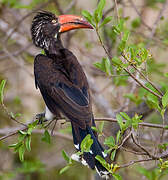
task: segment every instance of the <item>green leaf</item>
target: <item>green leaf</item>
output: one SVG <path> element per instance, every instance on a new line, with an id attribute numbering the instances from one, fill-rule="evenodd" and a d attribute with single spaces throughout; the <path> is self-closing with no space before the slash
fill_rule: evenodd
<path id="1" fill-rule="evenodd" d="M 141 117 L 142 119 L 142 115 L 139 116 L 139 115 L 135 113 L 135 115 L 132 119 L 132 127 L 135 129 L 137 129 L 140 122 L 141 123 L 142 122 Z"/>
<path id="2" fill-rule="evenodd" d="M 111 159 L 113 162 L 116 154 L 116 148 L 113 152 L 112 150 L 111 157 Z"/>
<path id="3" fill-rule="evenodd" d="M 31 136 L 29 134 L 26 138 L 25 142 L 25 146 L 28 151 L 30 152 L 31 150 Z"/>
<path id="4" fill-rule="evenodd" d="M 127 30 L 126 31 L 125 29 L 124 34 L 122 38 L 123 39 L 121 40 L 126 42 L 128 40 L 130 32 Z"/>
<path id="5" fill-rule="evenodd" d="M 91 126 L 92 130 L 99 133 L 99 129 L 95 128 L 97 127 L 92 126 L 92 128 Z"/>
<path id="6" fill-rule="evenodd" d="M 29 127 L 35 128 L 39 121 L 37 120 L 36 120 L 32 123 L 31 123 Z"/>
<path id="7" fill-rule="evenodd" d="M 154 95 L 150 93 L 147 93 L 147 102 L 151 107 L 152 108 L 156 108 L 160 113 L 161 109 L 159 105 L 159 102 L 158 97 L 157 97 Z"/>
<path id="8" fill-rule="evenodd" d="M 121 40 L 118 46 L 118 51 L 119 53 L 123 52 L 126 46 L 126 41 L 122 40 Z"/>
<path id="9" fill-rule="evenodd" d="M 17 152 L 20 146 L 22 146 L 23 143 L 21 142 L 17 142 L 19 143 L 12 144 L 7 147 L 12 148 L 14 148 L 14 151 Z"/>
<path id="10" fill-rule="evenodd" d="M 95 20 L 96 26 L 97 26 L 100 20 L 98 15 L 98 11 L 97 8 L 94 12 L 93 16 L 94 18 L 94 22 Z"/>
<path id="11" fill-rule="evenodd" d="M 17 131 L 22 135 L 27 135 L 27 132 L 21 130 Z"/>
<path id="12" fill-rule="evenodd" d="M 101 164 L 105 164 L 106 162 L 104 158 L 99 155 L 98 155 L 94 158 L 97 159 Z"/>
<path id="13" fill-rule="evenodd" d="M 102 28 L 105 24 L 109 23 L 112 19 L 112 16 L 108 16 L 110 17 L 106 17 L 103 21 L 99 27 L 100 28 Z"/>
<path id="14" fill-rule="evenodd" d="M 143 167 L 138 167 L 137 170 L 140 174 L 144 175 L 147 179 L 152 180 L 156 178 L 152 176 L 155 176 L 154 172 L 150 171 L 147 169 Z"/>
<path id="15" fill-rule="evenodd" d="M 111 65 L 110 62 L 108 58 L 102 58 L 102 64 L 104 71 L 104 73 L 105 71 L 107 75 L 111 75 L 110 74 Z"/>
<path id="16" fill-rule="evenodd" d="M 124 126 L 123 119 L 121 116 L 122 115 L 117 114 L 116 117 L 116 118 L 122 132 L 124 130 Z"/>
<path id="17" fill-rule="evenodd" d="M 59 174 L 62 174 L 70 168 L 70 166 L 66 166 L 60 170 Z"/>
<path id="18" fill-rule="evenodd" d="M 137 105 L 138 105 L 142 102 L 142 98 L 138 95 L 136 93 L 136 95 L 132 93 L 127 93 L 129 94 L 125 94 L 124 97 L 128 98 Z"/>
<path id="19" fill-rule="evenodd" d="M 106 0 L 100 0 L 99 4 L 98 5 L 96 10 L 95 10 L 98 15 L 98 22 L 102 19 L 103 11 L 104 8 L 106 3 Z"/>
<path id="20" fill-rule="evenodd" d="M 110 136 L 106 138 L 104 142 L 104 144 L 108 146 L 113 148 L 115 145 L 115 140 L 113 136 Z"/>
<path id="21" fill-rule="evenodd" d="M 23 115 L 20 113 L 16 113 L 15 116 L 15 118 L 20 117 Z"/>
<path id="22" fill-rule="evenodd" d="M 62 151 L 62 155 L 65 160 L 65 162 L 66 160 L 68 164 L 70 160 L 70 159 L 66 152 L 63 150 Z"/>
<path id="23" fill-rule="evenodd" d="M 121 61 L 122 60 L 117 57 L 115 56 L 111 59 L 112 63 L 116 66 L 120 66 L 119 67 L 124 63 Z"/>
<path id="24" fill-rule="evenodd" d="M 98 155 L 94 158 L 97 159 L 108 171 L 110 169 L 107 162 L 106 162 L 104 158 L 99 155 Z"/>
<path id="25" fill-rule="evenodd" d="M 119 143 L 121 136 L 121 131 L 119 130 L 116 136 L 116 143 Z"/>
<path id="26" fill-rule="evenodd" d="M 30 135 L 32 134 L 33 128 L 29 127 L 27 131 L 27 134 Z"/>
<path id="27" fill-rule="evenodd" d="M 102 68 L 102 64 L 98 62 L 97 62 L 93 64 L 95 67 L 103 71 L 104 71 Z"/>
<path id="28" fill-rule="evenodd" d="M 120 115 L 126 120 L 131 120 L 131 118 L 124 112 L 120 112 Z"/>
<path id="29" fill-rule="evenodd" d="M 114 26 L 113 25 L 112 30 L 116 35 L 119 35 L 121 33 L 120 29 L 116 26 Z"/>
<path id="30" fill-rule="evenodd" d="M 14 148 L 19 144 L 17 143 L 13 144 L 7 146 L 10 148 Z"/>
<path id="31" fill-rule="evenodd" d="M 19 148 L 18 153 L 19 151 L 19 158 L 22 163 L 24 160 L 24 158 L 25 148 L 23 143 Z"/>
<path id="32" fill-rule="evenodd" d="M 99 130 L 102 134 L 104 126 L 105 122 L 104 121 L 100 123 L 99 128 Z"/>
<path id="33" fill-rule="evenodd" d="M 2 80 L 0 86 L 0 103 L 3 104 L 4 94 L 4 89 L 6 82 L 6 80 Z"/>
<path id="34" fill-rule="evenodd" d="M 25 134 L 23 134 L 19 132 L 19 137 L 18 138 L 19 142 L 23 141 L 27 135 L 27 133 Z"/>
<path id="35" fill-rule="evenodd" d="M 90 23 L 95 27 L 95 24 L 94 24 L 92 15 L 88 12 L 88 11 L 84 10 L 83 9 L 82 14 L 88 21 Z"/>
<path id="36" fill-rule="evenodd" d="M 168 89 L 162 98 L 162 104 L 165 109 L 168 104 Z"/>
<path id="37" fill-rule="evenodd" d="M 122 177 L 118 174 L 114 174 L 112 175 L 115 179 L 116 180 L 122 180 Z"/>
<path id="38" fill-rule="evenodd" d="M 47 142 L 49 145 L 51 142 L 51 138 L 49 133 L 46 129 L 42 138 L 42 141 Z"/>
<path id="39" fill-rule="evenodd" d="M 91 139 L 91 135 L 89 133 L 82 141 L 80 147 L 81 145 L 81 151 L 84 152 L 89 152 L 92 144 L 93 144 L 93 139 Z"/>
<path id="40" fill-rule="evenodd" d="M 163 75 L 166 77 L 168 77 L 168 72 Z"/>
<path id="41" fill-rule="evenodd" d="M 134 19 L 131 24 L 131 25 L 133 28 L 137 28 L 140 27 L 141 23 L 141 18 L 137 17 L 139 18 Z"/>
<path id="42" fill-rule="evenodd" d="M 43 50 L 41 50 L 41 53 L 39 53 L 45 55 L 45 51 Z"/>

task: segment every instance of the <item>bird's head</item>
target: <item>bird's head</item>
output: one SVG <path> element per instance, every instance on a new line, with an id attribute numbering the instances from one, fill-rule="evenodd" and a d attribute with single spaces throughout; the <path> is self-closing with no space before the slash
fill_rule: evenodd
<path id="1" fill-rule="evenodd" d="M 80 16 L 72 15 L 61 15 L 57 17 L 56 15 L 50 12 L 45 11 L 41 11 L 37 13 L 37 14 L 34 18 L 32 23 L 31 32 L 33 41 L 36 46 L 41 48 L 44 49 L 48 50 L 50 43 L 51 40 L 56 39 L 57 41 L 57 39 L 61 33 L 69 31 L 75 29 L 82 28 L 86 28 L 93 29 L 93 27 L 86 21 L 81 17 Z"/>

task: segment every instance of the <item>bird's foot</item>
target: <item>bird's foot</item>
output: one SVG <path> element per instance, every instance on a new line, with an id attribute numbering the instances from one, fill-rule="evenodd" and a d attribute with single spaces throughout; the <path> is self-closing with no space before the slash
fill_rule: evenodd
<path id="1" fill-rule="evenodd" d="M 48 121 L 45 117 L 45 113 L 44 112 L 42 113 L 36 114 L 35 119 L 38 120 L 38 124 L 44 124 L 42 123 Z"/>

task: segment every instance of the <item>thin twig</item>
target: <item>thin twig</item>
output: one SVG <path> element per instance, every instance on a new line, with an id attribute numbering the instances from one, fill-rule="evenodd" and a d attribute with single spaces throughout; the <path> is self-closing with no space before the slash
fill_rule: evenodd
<path id="1" fill-rule="evenodd" d="M 151 158 L 156 159 L 156 157 L 151 154 L 141 145 L 137 143 L 133 135 L 133 134 L 132 132 L 131 136 L 134 143 L 135 144 L 143 151 Z"/>
<path id="2" fill-rule="evenodd" d="M 118 147 L 119 150 L 127 140 L 128 140 L 132 133 L 132 131 L 130 131 L 127 136 L 123 139 L 121 143 Z"/>
<path id="3" fill-rule="evenodd" d="M 160 124 L 161 125 L 157 124 L 148 123 L 142 122 L 144 123 L 139 123 L 140 126 L 146 127 L 159 129 L 163 129 L 164 128 L 166 130 L 168 130 L 168 127 L 166 126 L 164 126 Z M 104 117 L 106 118 L 95 118 L 95 121 L 105 121 L 117 123 L 118 121 L 116 119 L 112 118 L 108 118 Z M 123 120 L 124 123 L 127 123 L 125 122 L 127 121 Z"/>
<path id="4" fill-rule="evenodd" d="M 138 155 L 148 155 L 144 152 L 138 152 L 130 150 L 131 149 L 126 149 L 125 147 L 121 147 L 121 150 L 123 150 L 130 153 Z"/>
<path id="5" fill-rule="evenodd" d="M 103 19 L 111 12 L 114 10 L 115 6 L 114 4 L 112 7 L 105 11 L 105 13 L 103 15 Z M 118 0 L 117 2 L 118 4 L 121 3 L 122 0 Z"/>
<path id="6" fill-rule="evenodd" d="M 98 29 L 96 29 L 96 32 L 101 45 L 103 48 L 108 58 L 111 59 L 112 58 L 110 54 L 108 52 L 102 40 L 98 31 Z"/>
<path id="7" fill-rule="evenodd" d="M 17 56 L 22 53 L 25 53 L 23 52 L 32 46 L 32 43 L 30 43 L 28 44 L 22 48 L 17 51 L 11 53 L 12 56 Z M 0 56 L 0 60 L 2 60 L 7 58 L 10 56 L 7 54 L 3 56 Z"/>
<path id="8" fill-rule="evenodd" d="M 160 20 L 163 15 L 163 14 L 165 11 L 168 5 L 168 0 L 166 0 L 165 4 L 164 2 L 162 8 L 159 13 L 153 25 L 152 30 L 150 35 L 149 40 L 152 39 L 155 34 L 157 26 Z M 148 47 L 150 41 L 147 42 L 149 43 L 145 46 Z"/>
<path id="9" fill-rule="evenodd" d="M 2 103 L 2 107 L 9 118 L 13 121 L 14 121 L 19 124 L 27 128 L 27 125 L 21 122 L 20 122 L 14 117 L 10 114 L 6 106 Z"/>
<path id="10" fill-rule="evenodd" d="M 148 30 L 152 31 L 152 28 L 146 24 L 146 23 L 141 16 L 141 15 L 136 6 L 132 0 L 128 0 L 130 1 L 130 3 L 138 15 L 140 16 L 142 24 L 146 27 L 148 28 Z"/>
<path id="11" fill-rule="evenodd" d="M 6 130 L 10 128 L 8 128 L 0 129 L 0 134 L 3 135 L 1 134 L 6 134 L 6 132 L 8 132 L 9 133 L 8 134 L 2 137 L 0 137 L 0 141 L 1 141 L 8 138 L 9 137 L 16 135 L 17 135 L 19 130 L 20 130 L 24 131 L 28 129 L 26 128 L 21 128 L 19 127 L 14 129 L 17 129 L 12 132 L 9 132 L 8 131 L 10 130 Z M 53 132 L 53 136 L 57 136 L 65 139 L 70 140 L 72 141 L 72 137 L 73 136 L 64 134 L 57 132 L 53 131 Z M 35 129 L 34 131 L 33 129 L 33 133 L 42 134 L 44 133 L 44 130 L 39 129 Z M 52 131 L 50 130 L 49 131 L 50 134 Z"/>
<path id="12" fill-rule="evenodd" d="M 7 43 L 9 39 L 12 35 L 17 29 L 22 22 L 31 15 L 41 9 L 47 6 L 50 2 L 55 1 L 53 0 L 49 0 L 48 2 L 44 3 L 38 7 L 34 9 L 21 18 L 17 23 L 16 21 L 12 30 L 9 34 L 4 40 L 5 46 L 6 44 Z"/>
<path id="13" fill-rule="evenodd" d="M 74 5 L 76 4 L 77 0 L 72 0 L 69 4 L 64 11 L 65 14 L 69 12 Z"/>
<path id="14" fill-rule="evenodd" d="M 143 159 L 139 160 L 131 161 L 130 162 L 126 164 L 120 165 L 120 168 L 125 168 L 137 163 L 149 161 L 153 161 L 155 159 L 149 158 L 147 159 Z"/>
<path id="15" fill-rule="evenodd" d="M 117 0 L 113 0 L 115 1 L 115 5 L 117 16 L 118 21 L 119 23 L 120 16 L 119 15 L 118 6 L 117 2 L 118 4 Z"/>
<path id="16" fill-rule="evenodd" d="M 147 87 L 143 84 L 137 79 L 136 78 L 128 69 L 124 68 L 124 69 L 136 82 L 145 89 L 149 92 L 154 95 L 160 99 L 162 99 L 162 96 L 161 96 Z"/>
<path id="17" fill-rule="evenodd" d="M 134 81 L 132 81 L 131 89 L 130 89 L 129 93 L 133 94 L 135 92 L 137 85 L 138 84 Z M 127 98 L 124 104 L 120 109 L 120 111 L 123 111 L 127 106 L 127 109 L 131 101 L 130 98 Z M 139 74 L 137 71 L 135 78 L 136 76 L 136 79 L 139 79 Z"/>
<path id="18" fill-rule="evenodd" d="M 134 64 L 132 64 L 124 53 L 122 53 L 122 58 L 123 56 L 125 60 L 130 63 L 130 64 L 142 77 L 149 83 L 150 83 L 153 88 L 155 88 L 163 97 L 163 94 L 160 90 L 160 89 L 155 86 L 154 83 L 149 80 Z M 137 79 L 138 79 L 138 78 L 137 77 Z"/>
<path id="19" fill-rule="evenodd" d="M 23 63 L 25 63 L 21 60 L 19 63 L 18 59 L 17 59 L 9 52 L 5 46 L 4 45 L 3 50 L 8 56 L 9 56 L 12 61 L 23 69 L 24 69 L 26 73 L 27 73 L 32 77 L 34 77 L 34 75 L 28 71 L 25 67 Z M 20 62 L 21 62 L 21 63 L 20 64 Z"/>
<path id="20" fill-rule="evenodd" d="M 0 141 L 1 141 L 8 138 L 9 137 L 13 136 L 19 133 L 17 132 L 20 130 L 24 131 L 28 129 L 28 127 L 25 128 L 19 128 L 16 130 L 4 136 L 0 137 Z M 1 128 L 1 130 L 2 130 L 2 129 Z"/>

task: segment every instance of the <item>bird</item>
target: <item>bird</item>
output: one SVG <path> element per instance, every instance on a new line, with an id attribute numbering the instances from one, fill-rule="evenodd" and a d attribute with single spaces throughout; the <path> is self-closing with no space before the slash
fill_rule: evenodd
<path id="1" fill-rule="evenodd" d="M 37 12 L 32 21 L 31 30 L 32 40 L 35 46 L 44 50 L 44 54 L 38 54 L 35 58 L 34 63 L 34 67 L 35 85 L 40 91 L 46 106 L 45 112 L 41 114 L 47 120 L 51 120 L 55 117 L 60 117 L 62 114 L 69 119 L 72 127 L 72 132 L 74 145 L 77 151 L 81 151 L 81 143 L 84 138 L 89 134 L 93 142 L 89 152 L 84 152 L 83 155 L 79 156 L 76 154 L 72 154 L 71 158 L 82 163 L 82 164 L 86 165 L 92 169 L 96 169 L 97 173 L 103 178 L 107 178 L 109 174 L 108 170 L 95 158 L 97 154 L 98 155 L 105 159 L 106 155 L 103 148 L 99 142 L 98 137 L 96 132 L 92 130 L 92 126 L 96 126 L 92 110 L 92 102 L 88 83 L 87 78 L 80 64 L 74 54 L 63 46 L 61 39 L 61 34 L 68 31 L 81 28 L 93 29 L 92 25 L 90 24 L 80 16 L 74 15 L 61 15 L 57 16 L 51 12 L 41 10 Z"/>

